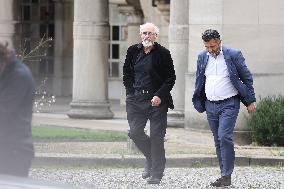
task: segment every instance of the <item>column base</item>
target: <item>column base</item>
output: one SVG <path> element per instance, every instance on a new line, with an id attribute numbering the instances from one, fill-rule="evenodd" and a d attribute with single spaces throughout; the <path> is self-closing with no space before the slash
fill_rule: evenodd
<path id="1" fill-rule="evenodd" d="M 184 128 L 184 111 L 180 110 L 169 110 L 167 116 L 168 114 L 168 118 L 167 123 L 168 127 Z"/>
<path id="2" fill-rule="evenodd" d="M 104 102 L 86 101 L 72 101 L 70 104 L 71 109 L 70 110 L 67 114 L 70 118 L 85 119 L 108 119 L 113 118 L 114 114 L 113 113 L 110 109 L 110 105 L 108 102 Z"/>

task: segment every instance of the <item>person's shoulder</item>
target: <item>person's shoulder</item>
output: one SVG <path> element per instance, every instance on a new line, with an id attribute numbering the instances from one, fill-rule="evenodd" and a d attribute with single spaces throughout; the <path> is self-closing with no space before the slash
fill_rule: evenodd
<path id="1" fill-rule="evenodd" d="M 154 45 L 155 49 L 156 49 L 161 52 L 170 53 L 170 52 L 167 48 L 156 42 L 155 41 L 155 45 L 154 43 L 155 47 Z"/>
<path id="2" fill-rule="evenodd" d="M 132 51 L 141 49 L 143 47 L 142 44 L 143 43 L 136 43 L 138 44 L 134 44 L 128 47 L 128 51 Z"/>
<path id="3" fill-rule="evenodd" d="M 19 74 L 23 74 L 24 75 L 29 73 L 30 71 L 29 67 L 23 62 L 20 60 L 15 60 L 16 69 Z"/>
<path id="4" fill-rule="evenodd" d="M 15 65 L 16 63 L 15 72 L 14 76 L 16 77 L 18 81 L 24 82 L 33 83 L 34 81 L 32 74 L 28 66 L 24 63 L 19 60 L 16 60 Z"/>
<path id="5" fill-rule="evenodd" d="M 206 50 L 202 50 L 198 55 L 198 59 L 197 63 L 204 59 L 205 59 L 205 58 L 207 55 L 207 51 Z"/>
<path id="6" fill-rule="evenodd" d="M 222 47 L 223 53 L 227 53 L 231 55 L 236 55 L 242 52 L 238 49 L 224 46 Z"/>

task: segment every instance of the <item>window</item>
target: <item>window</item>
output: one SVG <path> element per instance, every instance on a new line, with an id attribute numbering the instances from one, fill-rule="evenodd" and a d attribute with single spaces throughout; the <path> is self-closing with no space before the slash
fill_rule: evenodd
<path id="1" fill-rule="evenodd" d="M 117 41 L 120 39 L 119 35 L 120 37 L 120 33 L 119 26 L 112 26 L 112 39 L 113 41 Z"/>
<path id="2" fill-rule="evenodd" d="M 112 44 L 112 57 L 110 58 L 115 59 L 119 59 L 119 44 Z"/>
<path id="3" fill-rule="evenodd" d="M 109 55 L 109 77 L 116 78 L 120 77 L 119 63 L 120 59 L 120 43 L 124 40 L 123 31 L 125 27 L 120 25 L 112 25 L 110 28 L 110 36 Z"/>
<path id="4" fill-rule="evenodd" d="M 54 40 L 55 34 L 54 19 L 54 15 L 55 5 L 53 0 L 21 0 L 20 8 L 21 16 L 21 40 L 22 38 L 21 46 L 26 49 L 26 52 L 30 52 L 33 49 L 38 46 L 40 41 L 44 38 L 53 38 Z M 39 64 L 34 66 L 38 68 L 38 73 L 43 75 L 50 74 L 54 74 L 54 45 L 50 42 L 38 52 L 36 53 L 41 57 L 35 60 L 27 60 L 28 63 L 34 63 Z"/>

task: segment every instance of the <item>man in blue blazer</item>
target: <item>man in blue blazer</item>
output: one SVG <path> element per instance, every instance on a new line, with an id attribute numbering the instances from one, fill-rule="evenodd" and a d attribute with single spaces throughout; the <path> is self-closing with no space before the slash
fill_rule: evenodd
<path id="1" fill-rule="evenodd" d="M 255 109 L 255 95 L 253 85 L 253 78 L 245 63 L 245 59 L 240 51 L 222 46 L 219 33 L 215 30 L 209 29 L 202 34 L 202 38 L 206 49 L 198 55 L 195 88 L 192 100 L 194 106 L 197 111 L 201 113 L 206 111 L 208 123 L 214 137 L 216 152 L 220 167 L 221 173 L 221 177 L 211 183 L 211 186 L 219 187 L 231 185 L 231 175 L 233 171 L 235 156 L 233 140 L 233 133 L 240 106 L 240 101 L 246 106 L 249 113 L 253 112 Z"/>

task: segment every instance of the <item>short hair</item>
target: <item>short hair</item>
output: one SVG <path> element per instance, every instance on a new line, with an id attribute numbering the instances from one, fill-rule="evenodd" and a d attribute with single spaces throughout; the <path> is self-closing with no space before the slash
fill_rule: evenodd
<path id="1" fill-rule="evenodd" d="M 220 39 L 220 35 L 218 31 L 216 31 L 218 30 L 209 29 L 205 30 L 202 34 L 202 38 L 204 42 L 207 42 L 211 40 L 212 39 Z"/>
<path id="2" fill-rule="evenodd" d="M 155 34 L 159 35 L 159 29 L 155 24 L 147 22 L 147 23 L 140 25 L 140 35 L 142 32 L 143 28 L 147 25 L 149 25 L 153 27 L 154 29 Z"/>

